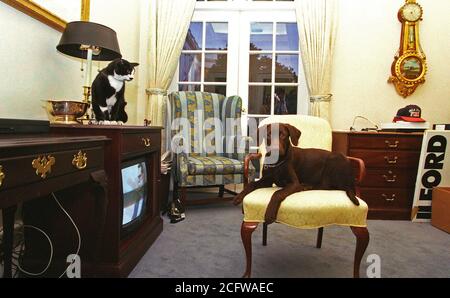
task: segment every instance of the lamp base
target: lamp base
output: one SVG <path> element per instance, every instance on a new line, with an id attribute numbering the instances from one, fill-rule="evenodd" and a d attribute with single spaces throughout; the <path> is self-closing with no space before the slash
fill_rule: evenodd
<path id="1" fill-rule="evenodd" d="M 88 107 L 86 113 L 82 117 L 78 118 L 80 123 L 87 123 L 91 120 L 95 118 L 93 116 L 92 118 L 91 100 L 90 101 L 91 91 L 91 87 L 89 86 L 83 86 L 83 102 L 88 104 Z"/>
<path id="2" fill-rule="evenodd" d="M 90 102 L 91 91 L 91 87 L 89 86 L 83 86 L 83 102 L 88 103 L 90 106 L 91 100 Z"/>

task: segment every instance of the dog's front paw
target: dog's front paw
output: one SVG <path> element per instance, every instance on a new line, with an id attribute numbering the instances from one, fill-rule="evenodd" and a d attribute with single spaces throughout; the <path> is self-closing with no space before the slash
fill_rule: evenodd
<path id="1" fill-rule="evenodd" d="M 265 217 L 265 222 L 266 224 L 270 224 L 276 221 L 278 210 L 278 208 L 276 208 L 269 203 L 269 204 L 266 210 Z"/>

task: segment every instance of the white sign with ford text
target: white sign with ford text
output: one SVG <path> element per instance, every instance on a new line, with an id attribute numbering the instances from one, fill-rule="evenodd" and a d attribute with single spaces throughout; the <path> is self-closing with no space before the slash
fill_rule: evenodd
<path id="1" fill-rule="evenodd" d="M 435 187 L 450 187 L 450 131 L 445 131 L 427 130 L 424 134 L 419 165 L 411 217 L 414 222 L 429 222 L 431 218 L 432 190 Z"/>

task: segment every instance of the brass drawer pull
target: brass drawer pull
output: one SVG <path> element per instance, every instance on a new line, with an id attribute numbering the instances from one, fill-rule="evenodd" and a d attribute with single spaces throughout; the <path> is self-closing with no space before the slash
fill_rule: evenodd
<path id="1" fill-rule="evenodd" d="M 391 195 L 391 198 L 387 198 L 389 197 L 385 194 L 382 194 L 382 196 L 386 202 L 387 201 L 390 202 L 395 201 L 396 197 L 396 195 L 394 194 Z"/>
<path id="2" fill-rule="evenodd" d="M 151 145 L 150 138 L 142 138 L 142 140 L 144 144 L 145 147 L 150 147 Z"/>
<path id="3" fill-rule="evenodd" d="M 392 175 L 394 174 L 390 171 L 387 173 L 392 176 L 390 177 L 389 177 L 386 175 L 382 175 L 382 176 L 385 180 L 387 182 L 392 183 L 396 182 L 396 175 Z"/>
<path id="4" fill-rule="evenodd" d="M 0 164 L 0 188 L 2 185 L 3 181 L 6 177 L 6 175 L 3 171 L 3 168 Z"/>
<path id="5" fill-rule="evenodd" d="M 385 140 L 385 144 L 386 144 L 388 148 L 397 148 L 399 144 L 399 141 L 395 141 L 394 144 L 391 144 L 389 140 Z"/>
<path id="6" fill-rule="evenodd" d="M 37 158 L 32 161 L 32 167 L 37 170 L 36 171 L 35 173 L 43 179 L 45 179 L 46 178 L 48 173 L 51 173 L 51 168 L 56 162 L 56 161 L 54 157 L 50 155 L 46 156 L 40 157 Z"/>
<path id="7" fill-rule="evenodd" d="M 84 153 L 80 150 L 77 154 L 75 154 L 73 159 L 72 161 L 72 165 L 76 167 L 77 169 L 81 170 L 86 168 L 88 159 L 86 155 L 86 153 Z"/>
<path id="8" fill-rule="evenodd" d="M 385 161 L 389 164 L 396 164 L 398 160 L 398 157 L 396 156 L 392 159 L 391 160 L 388 156 L 384 156 Z"/>

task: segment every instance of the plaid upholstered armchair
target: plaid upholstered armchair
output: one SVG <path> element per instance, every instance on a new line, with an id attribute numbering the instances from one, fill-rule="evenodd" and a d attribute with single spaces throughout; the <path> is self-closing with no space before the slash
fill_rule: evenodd
<path id="1" fill-rule="evenodd" d="M 242 99 L 238 96 L 225 97 L 219 94 L 204 92 L 190 92 L 180 91 L 169 94 L 171 113 L 172 149 L 175 153 L 174 162 L 174 199 L 179 194 L 181 203 L 186 206 L 186 189 L 192 187 L 219 186 L 219 198 L 223 198 L 224 191 L 235 194 L 223 187 L 228 184 L 238 184 L 244 182 L 244 158 L 248 151 L 250 138 L 242 136 L 241 121 Z M 253 167 L 249 173 L 254 173 Z"/>

